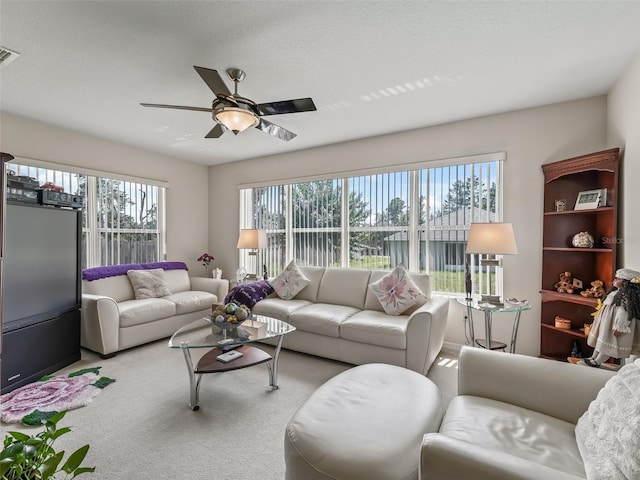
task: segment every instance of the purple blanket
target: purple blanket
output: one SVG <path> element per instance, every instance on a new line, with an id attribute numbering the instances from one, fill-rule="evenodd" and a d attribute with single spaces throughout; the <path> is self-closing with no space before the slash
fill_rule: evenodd
<path id="1" fill-rule="evenodd" d="M 152 262 L 154 263 L 136 264 L 113 265 L 89 268 L 82 270 L 82 280 L 92 281 L 100 279 L 122 275 L 126 275 L 127 271 L 132 270 L 140 270 L 161 268 L 165 270 L 176 270 L 181 269 L 188 270 L 187 265 L 183 262 Z"/>

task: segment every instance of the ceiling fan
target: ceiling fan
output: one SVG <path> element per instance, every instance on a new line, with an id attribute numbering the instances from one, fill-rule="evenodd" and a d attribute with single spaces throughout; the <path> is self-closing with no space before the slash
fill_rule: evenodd
<path id="1" fill-rule="evenodd" d="M 266 133 L 287 142 L 294 138 L 296 134 L 264 119 L 263 116 L 276 115 L 309 111 L 316 111 L 316 106 L 311 98 L 303 98 L 258 104 L 247 98 L 238 95 L 238 85 L 245 77 L 245 72 L 236 68 L 230 68 L 226 70 L 227 75 L 235 83 L 235 89 L 233 95 L 229 90 L 220 75 L 216 70 L 195 66 L 194 68 L 215 95 L 211 108 L 158 104 L 140 103 L 145 107 L 151 107 L 211 112 L 214 119 L 217 123 L 205 138 L 219 138 L 227 129 L 232 131 L 235 135 L 249 128 L 254 127 Z"/>

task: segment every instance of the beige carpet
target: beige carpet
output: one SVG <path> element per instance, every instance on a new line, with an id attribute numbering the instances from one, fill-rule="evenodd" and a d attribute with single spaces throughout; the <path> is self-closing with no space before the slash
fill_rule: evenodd
<path id="1" fill-rule="evenodd" d="M 83 350 L 82 360 L 57 373 L 66 373 L 91 366 L 102 365 L 101 374 L 117 380 L 88 406 L 68 412 L 60 426 L 71 426 L 72 432 L 60 438 L 55 444 L 69 452 L 87 443 L 91 445 L 85 465 L 96 466 L 96 473 L 86 475 L 87 480 L 171 479 L 214 480 L 284 480 L 283 441 L 284 428 L 288 420 L 316 388 L 330 378 L 347 369 L 350 365 L 284 350 L 281 355 L 278 381 L 280 389 L 273 392 L 269 386 L 266 366 L 262 365 L 222 374 L 204 374 L 200 391 L 200 410 L 194 412 L 189 407 L 188 379 L 186 367 L 181 351 L 169 349 L 165 340 L 120 353 L 112 359 L 103 360 L 93 353 Z M 439 386 L 446 402 L 456 393 L 457 362 L 454 355 L 441 355 L 428 374 Z M 42 428 L 13 425 L 1 425 L 2 430 L 17 430 L 36 433 Z M 272 352 L 272 347 L 264 345 L 263 349 Z"/>

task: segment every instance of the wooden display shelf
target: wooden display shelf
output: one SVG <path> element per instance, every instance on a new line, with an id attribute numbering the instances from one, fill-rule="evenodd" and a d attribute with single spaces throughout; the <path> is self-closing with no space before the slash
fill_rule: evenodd
<path id="1" fill-rule="evenodd" d="M 561 251 L 572 252 L 593 253 L 612 253 L 612 248 L 588 248 L 566 247 L 543 247 L 543 250 L 548 251 Z"/>
<path id="2" fill-rule="evenodd" d="M 542 294 L 542 302 L 556 301 L 560 301 L 583 305 L 589 306 L 595 308 L 597 305 L 597 299 L 592 297 L 584 297 L 578 294 L 574 294 L 562 293 L 556 291 L 550 290 L 540 290 L 539 294 Z"/>
<path id="3" fill-rule="evenodd" d="M 541 326 L 548 329 L 552 330 L 569 335 L 575 336 L 581 338 L 585 338 L 588 336 L 583 333 L 585 332 L 575 329 L 566 329 L 558 328 L 553 325 L 546 324 L 542 323 Z"/>
<path id="4" fill-rule="evenodd" d="M 552 211 L 544 212 L 544 216 L 566 215 L 585 214 L 596 214 L 604 212 L 609 212 L 613 211 L 613 206 L 607 206 L 605 207 L 599 207 L 595 209 L 574 210 L 556 211 Z"/>

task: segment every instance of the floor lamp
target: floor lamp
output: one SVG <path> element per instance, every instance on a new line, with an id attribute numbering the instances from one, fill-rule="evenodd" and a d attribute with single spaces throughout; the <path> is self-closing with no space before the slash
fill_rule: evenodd
<path id="1" fill-rule="evenodd" d="M 482 295 L 482 301 L 498 305 L 502 303 L 499 295 L 491 295 L 491 267 L 501 267 L 501 259 L 497 259 L 495 255 L 517 254 L 518 253 L 515 239 L 511 223 L 490 223 L 472 223 L 470 229 L 466 249 L 466 254 L 476 254 L 485 255 L 486 257 L 480 260 L 480 265 L 489 267 L 489 295 Z"/>
<path id="2" fill-rule="evenodd" d="M 252 278 L 256 279 L 259 277 L 259 273 L 258 250 L 267 248 L 267 236 L 265 231 L 260 229 L 241 229 L 237 245 L 237 249 L 249 249 L 248 255 L 255 257 L 255 274 L 248 275 L 248 278 Z"/>

